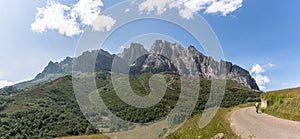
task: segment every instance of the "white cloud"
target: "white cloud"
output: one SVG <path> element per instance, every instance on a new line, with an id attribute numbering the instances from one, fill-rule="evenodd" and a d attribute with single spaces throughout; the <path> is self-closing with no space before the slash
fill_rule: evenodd
<path id="1" fill-rule="evenodd" d="M 98 0 L 80 0 L 79 2 L 74 5 L 71 11 L 71 15 L 75 17 L 80 19 L 82 24 L 85 25 L 90 25 L 97 17 L 100 13 L 101 12 L 101 8 L 103 5 L 102 1 Z"/>
<path id="2" fill-rule="evenodd" d="M 179 15 L 186 19 L 191 19 L 196 12 L 203 11 L 204 13 L 211 14 L 219 13 L 224 16 L 235 11 L 239 8 L 243 6 L 242 5 L 243 0 L 146 0 L 138 6 L 140 11 L 153 12 L 155 11 L 157 14 L 161 14 L 165 12 L 167 9 L 176 8 L 179 10 Z"/>
<path id="3" fill-rule="evenodd" d="M 92 25 L 94 30 L 99 31 L 107 31 L 111 30 L 114 25 L 116 22 L 117 21 L 112 18 L 108 16 L 102 15 L 101 15 L 97 17 L 95 21 L 94 21 Z"/>
<path id="4" fill-rule="evenodd" d="M 265 85 L 271 82 L 270 81 L 270 80 L 268 76 L 263 75 L 264 72 L 265 74 L 265 68 L 271 68 L 275 66 L 273 65 L 275 64 L 269 63 L 267 64 L 263 66 L 262 66 L 258 64 L 254 64 L 251 70 L 250 71 L 250 72 L 255 80 L 257 84 L 261 90 L 265 90 L 266 89 Z"/>
<path id="5" fill-rule="evenodd" d="M 271 63 L 269 63 L 268 62 L 267 67 L 271 68 L 275 66 L 275 64 Z"/>
<path id="6" fill-rule="evenodd" d="M 193 16 L 195 12 L 189 8 L 183 8 L 185 9 L 180 9 L 179 11 L 179 15 L 184 18 L 189 20 L 189 19 L 193 18 Z"/>
<path id="7" fill-rule="evenodd" d="M 31 25 L 31 29 L 36 32 L 42 33 L 48 30 L 55 30 L 62 34 L 72 37 L 73 36 L 82 33 L 84 26 L 91 25 L 94 20 L 99 16 L 101 11 L 101 7 L 103 7 L 103 2 L 100 0 L 80 0 L 76 3 L 70 6 L 61 4 L 52 0 L 48 0 L 46 6 L 41 8 L 37 7 L 37 10 L 35 20 Z M 105 25 L 103 30 L 107 30 L 113 28 L 107 23 L 112 22 L 111 18 L 105 18 L 110 21 L 100 20 L 102 21 L 97 23 Z"/>
<path id="8" fill-rule="evenodd" d="M 250 72 L 251 73 L 259 74 L 264 72 L 264 70 L 262 66 L 258 64 L 255 64 L 252 68 Z"/>
<path id="9" fill-rule="evenodd" d="M 216 0 L 181 0 L 184 1 L 184 5 L 194 11 L 199 11 L 207 8 L 207 6 L 211 4 Z"/>
<path id="10" fill-rule="evenodd" d="M 10 86 L 13 85 L 13 82 L 5 80 L 0 80 L 0 88 L 2 88 L 6 86 Z"/>
<path id="11" fill-rule="evenodd" d="M 149 13 L 155 11 L 158 13 L 156 14 L 161 14 L 165 12 L 169 7 L 170 4 L 173 3 L 173 0 L 147 0 L 145 1 L 139 5 L 139 10 L 141 11 L 145 11 Z"/>
<path id="12" fill-rule="evenodd" d="M 222 0 L 214 2 L 210 5 L 210 7 L 209 5 L 205 11 L 205 13 L 220 13 L 224 16 L 228 15 L 227 14 L 232 12 L 236 10 L 241 7 L 242 7 L 242 4 L 243 0 Z"/>
<path id="13" fill-rule="evenodd" d="M 263 76 L 263 75 L 258 74 L 253 77 L 256 81 L 256 82 L 261 90 L 265 90 L 266 89 L 265 84 L 269 83 L 270 81 L 270 80 L 267 76 Z"/>
<path id="14" fill-rule="evenodd" d="M 42 33 L 48 30 L 48 29 L 53 30 L 57 30 L 60 34 L 64 34 L 68 36 L 71 36 L 80 34 L 81 32 L 80 28 L 74 17 L 73 19 L 70 15 L 66 15 L 66 11 L 67 13 L 71 8 L 71 7 L 64 5 L 61 4 L 54 1 L 48 1 L 45 7 L 39 8 L 37 8 L 37 10 L 35 20 L 31 25 L 32 30 L 37 32 Z"/>
<path id="15" fill-rule="evenodd" d="M 130 12 L 130 9 L 129 8 L 125 9 L 124 13 L 125 12 L 126 13 Z"/>

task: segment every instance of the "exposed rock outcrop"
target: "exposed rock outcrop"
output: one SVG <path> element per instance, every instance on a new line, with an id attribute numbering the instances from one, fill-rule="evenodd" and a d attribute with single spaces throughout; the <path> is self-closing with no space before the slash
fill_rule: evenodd
<path id="1" fill-rule="evenodd" d="M 129 73 L 135 75 L 147 72 L 155 73 L 166 72 L 176 72 L 182 75 L 197 76 L 208 79 L 223 77 L 229 80 L 233 80 L 252 89 L 259 90 L 258 86 L 247 70 L 240 67 L 229 62 L 223 61 L 216 61 L 211 57 L 206 56 L 201 53 L 194 47 L 190 46 L 186 49 L 179 44 L 160 40 L 156 40 L 148 52 L 143 45 L 136 43 L 132 43 L 130 47 L 125 49 L 118 55 L 111 54 L 103 50 L 96 50 L 85 52 L 80 56 L 76 58 L 72 58 L 68 57 L 60 63 L 56 63 L 50 62 L 43 72 L 37 75 L 36 79 L 44 78 L 46 74 L 66 73 L 72 71 L 72 66 L 74 65 L 76 71 L 88 72 L 105 70 L 110 72 L 115 58 L 118 58 L 118 65 L 126 65 L 129 70 Z M 96 63 L 89 62 L 96 58 Z M 120 67 L 120 71 L 122 71 L 122 67 Z M 90 66 L 95 67 L 95 70 Z"/>
<path id="2" fill-rule="evenodd" d="M 223 61 L 216 61 L 211 57 L 206 56 L 199 52 L 194 46 L 190 46 L 186 49 L 177 43 L 172 43 L 167 41 L 157 40 L 153 44 L 149 52 L 145 52 L 144 49 L 136 49 L 136 44 L 132 44 L 127 50 L 128 51 L 123 51 L 119 56 L 126 61 L 128 61 L 131 68 L 131 74 L 139 74 L 145 72 L 150 72 L 155 73 L 164 71 L 173 72 L 177 72 L 182 75 L 186 75 L 199 76 L 203 78 L 209 79 L 213 79 L 222 76 L 229 80 L 233 80 L 248 87 L 252 89 L 259 90 L 258 86 L 248 71 L 240 67 L 229 62 Z M 136 52 L 129 58 L 128 50 L 133 51 L 132 49 L 138 50 L 142 50 L 144 51 Z M 138 59 L 134 61 L 131 59 Z"/>

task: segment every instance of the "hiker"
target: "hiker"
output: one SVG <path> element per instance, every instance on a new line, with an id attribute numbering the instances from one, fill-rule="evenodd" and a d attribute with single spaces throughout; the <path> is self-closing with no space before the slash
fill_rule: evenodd
<path id="1" fill-rule="evenodd" d="M 256 113 L 258 113 L 259 104 L 258 101 L 255 105 L 256 109 Z"/>

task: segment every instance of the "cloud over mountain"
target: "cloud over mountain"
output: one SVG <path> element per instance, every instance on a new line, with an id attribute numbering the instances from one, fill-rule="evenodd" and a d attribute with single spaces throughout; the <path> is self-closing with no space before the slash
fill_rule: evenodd
<path id="1" fill-rule="evenodd" d="M 157 14 L 161 14 L 165 12 L 168 9 L 177 8 L 179 11 L 179 15 L 186 19 L 191 19 L 196 12 L 202 12 L 208 14 L 214 14 L 219 13 L 224 16 L 228 15 L 228 14 L 233 12 L 242 7 L 243 0 L 145 0 L 144 2 L 139 5 L 139 9 L 142 13 L 142 11 L 151 12 L 156 12 Z"/>
<path id="2" fill-rule="evenodd" d="M 77 3 L 66 5 L 53 0 L 48 0 L 45 6 L 36 8 L 36 12 L 35 21 L 31 25 L 31 29 L 36 32 L 41 33 L 47 32 L 49 30 L 54 30 L 61 34 L 71 37 L 82 33 L 84 27 L 91 25 L 95 19 L 98 25 L 94 29 L 97 31 L 107 31 L 111 29 L 114 24 L 115 24 L 116 20 L 109 16 L 101 15 L 100 19 L 96 18 L 101 14 L 101 9 L 104 5 L 101 0 L 79 0 Z M 157 14 L 161 14 L 165 13 L 168 9 L 177 8 L 180 16 L 185 19 L 189 19 L 193 18 L 194 14 L 198 12 L 202 12 L 208 14 L 214 14 L 219 13 L 224 16 L 235 11 L 242 6 L 243 0 L 146 0 L 138 5 L 140 13 L 145 12 L 149 13 L 152 12 L 156 12 Z M 127 13 L 130 9 L 126 9 Z"/>
<path id="3" fill-rule="evenodd" d="M 75 35 L 82 33 L 84 27 L 92 24 L 93 21 L 99 16 L 101 12 L 101 8 L 103 7 L 103 2 L 100 0 L 80 0 L 76 3 L 72 5 L 65 5 L 58 2 L 52 0 L 48 0 L 46 6 L 42 7 L 37 7 L 36 12 L 35 21 L 31 25 L 31 29 L 36 32 L 42 33 L 48 30 L 55 30 L 64 35 L 71 37 Z M 111 29 L 112 25 L 114 25 L 114 19 L 108 16 L 101 15 L 102 19 L 107 19 L 105 20 L 101 20 L 101 30 L 106 30 Z M 94 30 L 100 30 L 98 28 Z"/>
<path id="4" fill-rule="evenodd" d="M 270 83 L 271 80 L 270 80 L 268 76 L 263 75 L 264 72 L 265 74 L 265 70 L 266 68 L 270 68 L 274 67 L 274 64 L 270 63 L 267 64 L 263 66 L 262 66 L 258 64 L 254 64 L 251 70 L 250 69 L 250 73 L 254 76 L 253 77 L 256 81 L 258 86 L 259 86 L 260 89 L 265 90 L 266 88 L 266 86 L 265 85 L 269 83 Z"/>

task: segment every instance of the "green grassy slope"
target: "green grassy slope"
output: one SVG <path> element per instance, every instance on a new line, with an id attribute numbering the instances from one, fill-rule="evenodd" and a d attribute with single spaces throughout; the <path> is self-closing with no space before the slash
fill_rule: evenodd
<path id="1" fill-rule="evenodd" d="M 167 82 L 171 82 L 168 87 L 165 95 L 159 103 L 152 107 L 145 109 L 139 109 L 129 105 L 123 102 L 116 94 L 112 84 L 110 83 L 103 87 L 99 89 L 100 95 L 102 97 L 108 108 L 118 116 L 128 121 L 139 123 L 145 123 L 150 122 L 154 120 L 159 119 L 167 115 L 175 106 L 180 95 L 180 77 L 175 74 L 163 74 Z M 237 83 L 233 81 L 227 81 L 227 85 L 224 98 L 221 107 L 229 107 L 238 105 L 246 102 L 247 98 L 254 98 L 259 97 L 260 93 L 253 91 L 246 87 L 242 86 Z M 141 96 L 148 94 L 150 89 L 148 85 L 148 80 L 153 75 L 148 73 L 137 76 L 130 77 L 131 85 L 135 93 Z M 208 99 L 210 91 L 211 81 L 204 79 L 200 79 L 200 90 L 197 105 L 193 114 L 197 114 L 203 110 Z M 130 111 L 130 113 L 127 112 Z"/>
<path id="2" fill-rule="evenodd" d="M 194 116 L 190 119 L 181 127 L 174 133 L 168 136 L 167 139 L 204 139 L 211 138 L 217 134 L 220 133 L 224 133 L 228 139 L 236 139 L 237 137 L 232 131 L 230 127 L 230 124 L 228 120 L 228 117 L 231 109 L 229 108 L 220 108 L 213 119 L 211 121 L 205 128 L 201 129 L 199 127 L 199 123 L 201 116 L 201 114 L 196 115 Z"/>
<path id="3" fill-rule="evenodd" d="M 230 123 L 229 122 L 228 117 L 233 108 L 221 108 L 216 114 L 216 115 L 212 120 L 209 125 L 208 125 L 202 129 L 199 128 L 199 123 L 201 115 L 202 114 L 198 114 L 192 117 L 183 124 L 178 130 L 171 134 L 164 138 L 169 139 L 207 139 L 211 138 L 217 134 L 220 133 L 224 133 L 226 139 L 236 139 L 239 137 L 238 136 L 234 134 L 230 127 Z M 91 136 L 72 136 L 74 137 L 70 137 L 60 138 L 63 139 L 79 139 L 88 138 Z M 96 139 L 105 139 L 107 138 L 100 134 L 98 135 L 94 135 L 93 138 Z M 136 129 L 136 133 L 145 132 L 145 130 L 140 131 Z"/>
<path id="4" fill-rule="evenodd" d="M 80 110 L 73 93 L 72 82 L 71 76 L 65 76 L 58 79 L 42 85 L 39 85 L 31 89 L 12 96 L 5 97 L 1 97 L 0 102 L 1 109 L 0 110 L 0 137 L 31 138 L 48 138 L 89 134 L 99 133 L 84 117 Z M 167 115 L 176 103 L 180 94 L 179 90 L 180 83 L 178 75 L 165 73 L 163 75 L 167 82 L 172 81 L 168 88 L 165 96 L 158 104 L 148 109 L 139 109 L 129 106 L 120 100 L 115 93 L 110 80 L 110 74 L 107 72 L 98 72 L 96 78 L 97 85 L 99 88 L 99 93 L 110 110 L 116 115 L 126 120 L 141 123 L 153 121 Z M 222 103 L 222 107 L 229 107 L 238 105 L 246 102 L 247 98 L 257 98 L 260 94 L 260 92 L 253 91 L 232 81 L 227 81 L 226 92 Z M 151 76 L 151 74 L 144 74 L 137 76 L 131 76 L 130 81 L 133 89 L 136 94 L 142 96 L 147 95 L 149 92 L 148 80 Z M 209 94 L 210 88 L 210 80 L 201 79 L 201 87 L 198 100 L 197 105 L 192 115 L 197 115 L 203 110 Z M 112 131 L 127 131 L 135 127 L 129 125 L 111 127 L 104 125 L 108 123 L 103 123 L 103 125 L 99 125 L 96 127 L 105 127 Z M 95 115 L 91 118 L 104 118 L 97 115 Z"/>
<path id="5" fill-rule="evenodd" d="M 59 78 L 71 74 L 69 73 L 65 74 L 50 74 L 44 77 L 45 78 L 38 79 L 34 79 L 27 81 L 16 84 L 11 86 L 5 87 L 0 89 L 0 96 L 7 96 L 17 94 L 23 92 L 27 90 L 31 90 L 31 89 L 44 84 L 55 80 Z"/>
<path id="6" fill-rule="evenodd" d="M 247 103 L 233 107 L 227 108 L 220 108 L 213 119 L 212 119 L 210 123 L 202 129 L 199 128 L 199 123 L 201 116 L 201 114 L 197 114 L 193 116 L 189 119 L 176 131 L 164 138 L 166 139 L 209 139 L 220 133 L 224 133 L 224 139 L 239 139 L 240 137 L 235 134 L 232 130 L 230 126 L 229 117 L 231 113 L 232 112 L 237 109 L 245 107 L 253 106 L 255 104 L 253 103 Z M 92 137 L 94 139 L 106 139 L 109 137 L 98 134 L 91 136 L 87 135 L 83 136 L 78 136 L 66 137 L 60 139 L 80 139 Z M 140 131 L 138 129 L 134 132 L 145 132 L 144 130 Z M 121 134 L 126 134 L 126 132 L 125 132 Z"/>
<path id="7" fill-rule="evenodd" d="M 262 94 L 262 98 L 268 100 L 268 105 L 267 109 L 264 110 L 265 113 L 278 117 L 282 118 L 296 121 L 300 121 L 300 88 L 291 88 L 293 89 L 289 89 L 283 90 L 273 91 Z"/>
<path id="8" fill-rule="evenodd" d="M 7 138 L 51 138 L 61 136 L 65 136 L 85 134 L 93 134 L 99 132 L 89 124 L 80 111 L 75 99 L 72 88 L 71 76 L 66 76 L 51 82 L 35 88 L 31 90 L 26 91 L 13 96 L 7 97 L 4 99 L 9 99 L 12 101 L 7 104 L 5 109 L 0 112 L 0 137 Z"/>
<path id="9" fill-rule="evenodd" d="M 201 117 L 201 113 L 196 115 L 191 118 L 185 123 L 175 132 L 166 137 L 168 139 L 209 139 L 220 133 L 224 133 L 224 139 L 239 139 L 240 137 L 235 134 L 231 128 L 229 118 L 230 115 L 234 110 L 245 107 L 253 106 L 255 104 L 252 102 L 249 103 L 247 103 L 232 107 L 228 108 L 220 108 L 214 117 L 207 126 L 206 126 L 202 129 L 199 128 L 199 122 Z"/>

